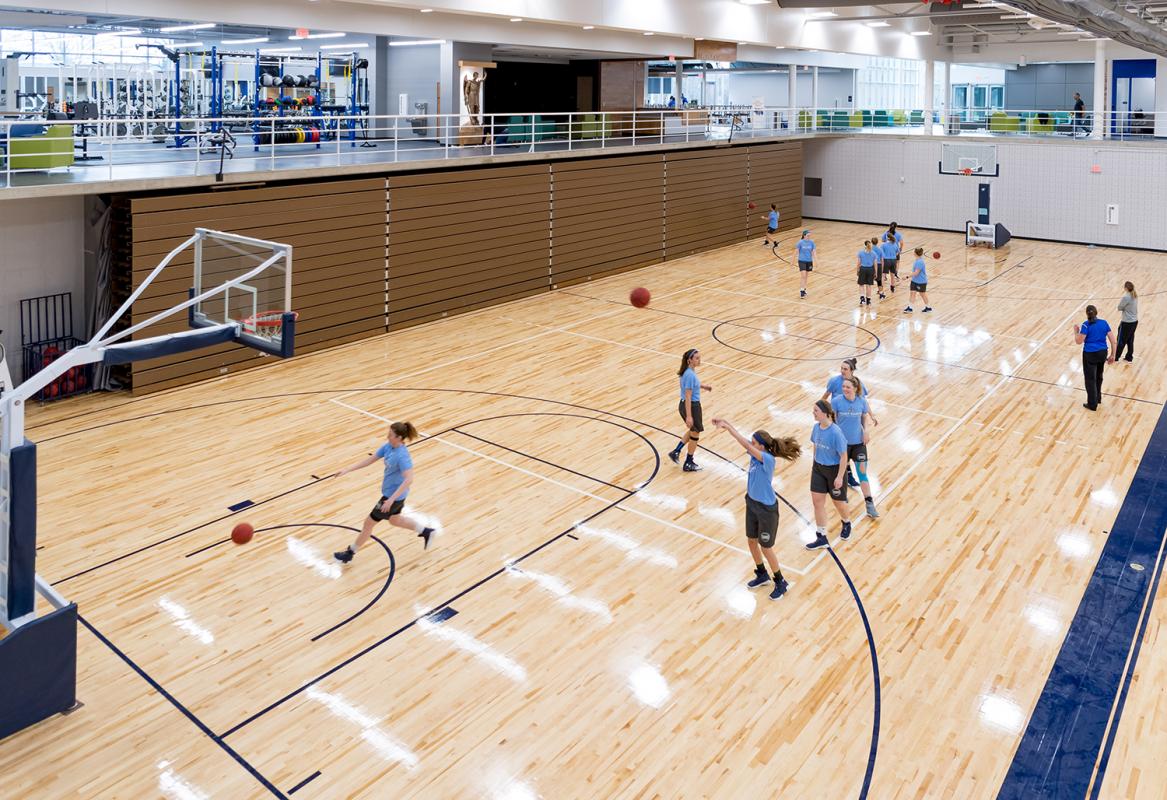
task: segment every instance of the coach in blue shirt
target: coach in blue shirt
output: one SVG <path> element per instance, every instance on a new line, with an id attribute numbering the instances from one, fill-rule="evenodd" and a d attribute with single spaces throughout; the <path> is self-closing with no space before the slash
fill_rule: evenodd
<path id="1" fill-rule="evenodd" d="M 1114 362 L 1113 354 L 1117 349 L 1113 331 L 1106 321 L 1098 318 L 1096 306 L 1089 304 L 1086 308 L 1087 320 L 1074 330 L 1075 343 L 1083 345 L 1082 359 L 1087 402 L 1082 405 L 1090 411 L 1096 410 L 1101 401 L 1104 364 Z"/>

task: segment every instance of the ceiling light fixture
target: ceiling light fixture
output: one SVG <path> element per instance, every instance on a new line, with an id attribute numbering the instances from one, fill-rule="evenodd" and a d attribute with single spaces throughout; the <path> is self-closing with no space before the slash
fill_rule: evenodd
<path id="1" fill-rule="evenodd" d="M 656 34 L 653 32 L 644 32 L 643 35 L 646 36 L 652 36 Z"/>
<path id="2" fill-rule="evenodd" d="M 370 47 L 368 43 L 356 43 L 350 44 L 346 43 L 342 44 L 325 45 L 320 47 L 321 50 L 341 49 L 348 50 Z"/>
<path id="3" fill-rule="evenodd" d="M 447 41 L 443 39 L 431 39 L 429 40 L 406 40 L 390 41 L 389 46 L 393 47 L 408 46 L 431 45 L 438 45 L 443 44 Z"/>
<path id="4" fill-rule="evenodd" d="M 424 9 L 420 9 L 420 13 L 432 13 L 434 9 L 430 8 L 422 8 Z"/>
<path id="5" fill-rule="evenodd" d="M 737 1 L 743 5 L 761 5 L 768 4 L 769 0 L 739 0 Z"/>
<path id="6" fill-rule="evenodd" d="M 245 44 L 257 44 L 266 43 L 270 41 L 268 37 L 257 37 L 255 38 L 233 40 L 224 40 L 220 43 L 226 45 Z"/>
<path id="7" fill-rule="evenodd" d="M 304 38 L 311 40 L 315 39 L 338 38 L 344 37 L 348 34 L 340 32 L 332 32 L 328 33 L 324 33 L 310 34 Z"/>
<path id="8" fill-rule="evenodd" d="M 523 21 L 523 19 L 518 17 L 512 17 L 511 19 L 510 17 L 510 22 L 514 23 L 518 23 Z"/>
<path id="9" fill-rule="evenodd" d="M 822 19 L 835 17 L 838 15 L 832 11 L 823 11 L 821 12 L 813 12 L 808 14 L 806 18 L 813 19 Z"/>
<path id="10" fill-rule="evenodd" d="M 275 54 L 296 52 L 300 52 L 302 48 L 298 46 L 291 46 L 287 47 L 279 47 L 263 49 L 259 51 L 262 54 Z"/>
<path id="11" fill-rule="evenodd" d="M 218 23 L 201 23 L 199 24 L 191 24 L 163 27 L 158 30 L 161 32 L 167 33 L 206 29 L 215 27 Z"/>
<path id="12" fill-rule="evenodd" d="M 890 27 L 890 23 L 882 21 L 878 21 L 876 22 L 869 22 L 865 24 L 869 27 L 875 28 L 886 27 Z"/>
<path id="13" fill-rule="evenodd" d="M 596 27 L 593 25 L 586 25 L 581 29 L 586 30 L 592 30 Z"/>

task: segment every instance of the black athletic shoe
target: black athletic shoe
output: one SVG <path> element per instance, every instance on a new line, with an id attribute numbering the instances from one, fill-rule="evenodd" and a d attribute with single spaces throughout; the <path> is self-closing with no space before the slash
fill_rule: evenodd
<path id="1" fill-rule="evenodd" d="M 896 288 L 893 284 L 890 288 L 890 290 L 893 294 L 895 292 Z"/>
<path id="2" fill-rule="evenodd" d="M 1091 411 L 1096 411 L 1097 407 L 1096 406 L 1092 406 L 1086 403 L 1083 403 L 1083 407 Z"/>
<path id="3" fill-rule="evenodd" d="M 763 570 L 764 571 L 756 571 L 754 578 L 747 582 L 747 587 L 751 589 L 757 588 L 765 585 L 771 583 L 771 578 L 769 574 Z"/>
<path id="4" fill-rule="evenodd" d="M 859 298 L 859 303 L 861 306 L 865 304 L 865 297 L 861 295 Z"/>
<path id="5" fill-rule="evenodd" d="M 809 550 L 813 550 L 828 546 L 829 545 L 829 541 L 825 535 L 821 533 L 818 533 L 814 541 L 806 544 L 805 548 Z"/>
<path id="6" fill-rule="evenodd" d="M 770 599 L 775 600 L 781 599 L 787 592 L 789 585 L 787 581 L 784 578 L 777 582 L 774 589 L 769 595 Z"/>
<path id="7" fill-rule="evenodd" d="M 848 540 L 851 535 L 852 526 L 850 521 L 843 523 L 841 531 L 841 538 L 844 540 Z"/>
<path id="8" fill-rule="evenodd" d="M 807 296 L 807 292 L 804 290 L 800 290 L 800 298 L 804 298 Z"/>
<path id="9" fill-rule="evenodd" d="M 417 536 L 423 539 L 423 549 L 427 549 L 435 532 L 435 529 L 430 527 L 425 527 Z"/>
<path id="10" fill-rule="evenodd" d="M 929 306 L 924 307 L 922 314 L 923 313 L 931 313 L 933 310 L 933 308 Z"/>
<path id="11" fill-rule="evenodd" d="M 861 483 L 857 480 L 852 473 L 848 469 L 847 476 L 847 480 L 848 486 L 853 487 L 860 487 Z"/>
<path id="12" fill-rule="evenodd" d="M 878 296 L 880 300 L 886 299 L 887 295 L 885 293 L 881 292 L 880 292 Z"/>
<path id="13" fill-rule="evenodd" d="M 1133 363 L 1133 357 L 1129 358 L 1122 359 L 1127 363 Z"/>
<path id="14" fill-rule="evenodd" d="M 670 451 L 669 456 L 670 460 L 674 463 L 679 463 L 680 450 L 678 449 L 673 451 Z"/>
<path id="15" fill-rule="evenodd" d="M 334 557 L 338 562 L 347 564 L 352 561 L 355 554 L 351 547 L 341 551 L 334 553 Z"/>
<path id="16" fill-rule="evenodd" d="M 696 462 L 691 459 L 687 459 L 682 468 L 684 472 L 693 472 L 700 471 L 703 469 Z"/>

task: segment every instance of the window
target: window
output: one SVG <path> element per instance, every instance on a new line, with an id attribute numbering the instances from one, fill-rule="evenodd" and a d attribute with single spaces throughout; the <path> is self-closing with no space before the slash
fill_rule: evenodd
<path id="1" fill-rule="evenodd" d="M 922 108 L 922 89 L 923 65 L 919 61 L 904 59 L 869 57 L 866 64 L 857 70 L 858 94 L 856 105 L 861 108 L 887 110 L 909 110 Z"/>

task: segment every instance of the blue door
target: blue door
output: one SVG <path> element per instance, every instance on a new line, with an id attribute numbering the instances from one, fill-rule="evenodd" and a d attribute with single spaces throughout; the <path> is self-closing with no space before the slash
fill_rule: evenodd
<path id="1" fill-rule="evenodd" d="M 1155 107 L 1155 91 L 1156 63 L 1154 59 L 1126 59 L 1112 61 L 1112 84 L 1110 116 L 1110 132 L 1112 137 L 1123 138 L 1153 134 L 1153 123 Z"/>

